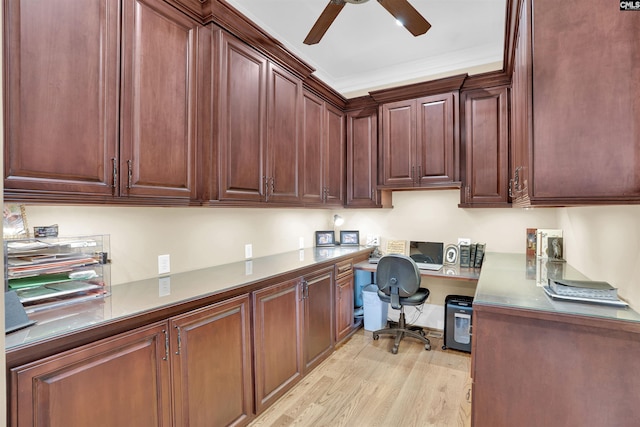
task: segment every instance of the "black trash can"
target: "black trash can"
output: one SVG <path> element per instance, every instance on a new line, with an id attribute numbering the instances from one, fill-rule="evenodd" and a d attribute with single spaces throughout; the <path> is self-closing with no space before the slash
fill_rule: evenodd
<path id="1" fill-rule="evenodd" d="M 471 339 L 472 309 L 473 297 L 456 295 L 450 295 L 445 298 L 445 318 L 444 341 L 443 350 L 448 348 L 471 353 Z"/>

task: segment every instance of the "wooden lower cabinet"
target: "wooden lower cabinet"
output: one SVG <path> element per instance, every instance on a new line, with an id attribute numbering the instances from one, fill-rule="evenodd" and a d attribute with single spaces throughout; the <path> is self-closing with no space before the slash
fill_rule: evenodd
<path id="1" fill-rule="evenodd" d="M 167 341 L 168 337 L 167 322 L 161 322 L 72 350 L 11 370 L 11 415 L 11 425 L 20 427 L 42 426 L 52 427 L 117 426 L 171 426 L 171 412 L 170 365 L 168 359 Z"/>
<path id="2" fill-rule="evenodd" d="M 148 326 L 34 362 L 11 370 L 12 395 L 11 426 L 83 427 L 91 425 L 108 426 L 209 426 L 245 425 L 252 416 L 251 350 L 249 312 L 249 297 L 245 295 Z"/>
<path id="3" fill-rule="evenodd" d="M 332 353 L 334 348 L 334 266 L 304 277 L 303 282 L 304 320 L 303 352 L 305 373 L 311 370 Z"/>
<path id="4" fill-rule="evenodd" d="M 637 323 L 603 318 L 542 312 L 493 306 L 479 305 L 474 302 L 473 316 L 472 365 L 473 388 L 472 423 L 474 427 L 518 426 L 522 427 L 555 426 L 637 426 L 640 419 L 640 406 L 637 399 L 640 394 L 640 357 L 640 327 Z"/>
<path id="5" fill-rule="evenodd" d="M 255 386 L 255 395 L 256 413 L 260 413 L 283 394 L 289 388 L 299 381 L 303 373 L 302 350 L 302 307 L 300 303 L 302 296 L 302 288 L 300 279 L 294 279 L 256 291 L 253 295 L 253 307 Z"/>
<path id="6" fill-rule="evenodd" d="M 336 312 L 335 319 L 336 317 L 335 339 L 337 343 L 347 337 L 353 329 L 354 325 L 354 277 L 352 273 L 347 276 L 337 279 L 335 288 L 336 290 L 336 303 L 335 301 Z"/>
<path id="7" fill-rule="evenodd" d="M 177 317 L 170 319 L 170 328 L 172 336 L 170 347 L 174 396 L 174 414 L 175 426 L 215 426 L 244 425 L 251 419 L 253 411 L 253 399 L 249 302 L 249 296 L 243 296 Z"/>

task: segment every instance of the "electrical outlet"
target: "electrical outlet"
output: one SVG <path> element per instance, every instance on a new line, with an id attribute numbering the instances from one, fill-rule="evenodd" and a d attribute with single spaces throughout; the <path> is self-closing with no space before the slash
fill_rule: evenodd
<path id="1" fill-rule="evenodd" d="M 252 244 L 246 244 L 245 247 L 245 258 L 250 259 L 248 258 L 252 258 Z"/>
<path id="2" fill-rule="evenodd" d="M 168 274 L 170 273 L 170 255 L 166 254 L 167 255 L 159 255 L 158 258 L 158 273 L 159 275 Z"/>
<path id="3" fill-rule="evenodd" d="M 469 238 L 458 238 L 458 243 L 459 245 L 462 244 L 470 245 L 471 243 L 471 239 Z"/>

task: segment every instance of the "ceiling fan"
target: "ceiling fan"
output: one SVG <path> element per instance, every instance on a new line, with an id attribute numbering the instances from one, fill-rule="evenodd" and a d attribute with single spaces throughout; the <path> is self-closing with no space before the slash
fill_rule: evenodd
<path id="1" fill-rule="evenodd" d="M 390 14 L 416 37 L 427 32 L 431 26 L 407 0 L 377 0 Z M 367 2 L 369 0 L 330 0 L 328 4 L 325 8 L 305 39 L 303 44 L 312 45 L 318 43 L 336 18 L 346 3 L 359 4 Z"/>

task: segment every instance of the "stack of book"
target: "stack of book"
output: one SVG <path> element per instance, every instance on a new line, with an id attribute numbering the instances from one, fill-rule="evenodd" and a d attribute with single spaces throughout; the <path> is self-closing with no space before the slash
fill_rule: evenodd
<path id="1" fill-rule="evenodd" d="M 559 279 L 548 278 L 548 286 L 543 287 L 544 291 L 552 298 L 561 300 L 587 302 L 606 304 L 623 307 L 627 307 L 627 303 L 619 299 L 616 288 L 612 287 L 609 283 L 600 281 Z"/>
<path id="2" fill-rule="evenodd" d="M 485 247 L 485 243 L 475 243 L 471 244 L 460 244 L 459 253 L 460 251 L 460 267 L 467 268 L 481 268 L 484 259 Z"/>

